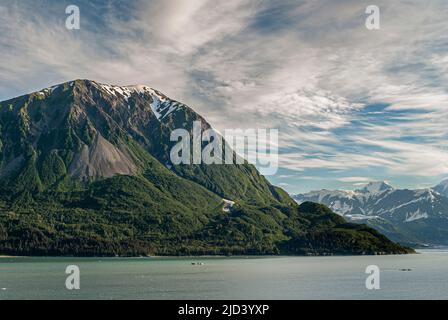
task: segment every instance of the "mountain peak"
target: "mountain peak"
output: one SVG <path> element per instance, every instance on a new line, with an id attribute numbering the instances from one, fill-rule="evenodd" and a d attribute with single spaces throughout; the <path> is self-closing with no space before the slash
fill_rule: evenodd
<path id="1" fill-rule="evenodd" d="M 56 183 L 55 179 L 44 179 L 46 165 L 54 165 L 61 170 L 59 178 L 67 174 L 73 181 L 85 181 L 90 179 L 107 178 L 119 175 L 134 175 L 139 171 L 141 160 L 135 152 L 135 146 L 128 143 L 130 139 L 138 140 L 142 147 L 151 148 L 151 152 L 167 161 L 168 155 L 162 152 L 170 142 L 168 128 L 182 125 L 190 119 L 200 118 L 194 111 L 182 104 L 145 85 L 119 86 L 102 84 L 93 80 L 78 79 L 49 87 L 0 103 L 0 174 L 2 185 L 7 183 L 6 179 L 14 180 L 22 174 L 26 175 L 26 168 L 31 167 L 35 174 L 31 175 L 33 181 L 19 186 L 38 190 L 53 187 Z"/>
<path id="2" fill-rule="evenodd" d="M 375 182 L 371 182 L 366 185 L 363 189 L 356 191 L 363 193 L 375 194 L 382 193 L 389 190 L 393 190 L 394 188 L 389 184 L 385 181 L 377 181 Z"/>
<path id="3" fill-rule="evenodd" d="M 121 86 L 117 85 L 104 84 L 94 81 L 90 81 L 90 83 L 94 85 L 100 89 L 104 90 L 109 93 L 113 95 L 121 95 L 127 97 L 131 94 L 134 93 L 144 94 L 146 93 L 148 94 L 166 97 L 164 96 L 154 89 L 148 86 L 142 84 Z"/>
<path id="4" fill-rule="evenodd" d="M 142 94 L 148 94 L 156 96 L 160 99 L 163 100 L 167 99 L 167 97 L 158 91 L 146 85 L 141 84 L 133 85 L 123 85 L 125 86 L 118 85 L 106 84 L 98 82 L 93 80 L 83 79 L 77 79 L 71 81 L 51 86 L 43 89 L 35 93 L 46 94 L 51 93 L 59 88 L 76 87 L 88 87 L 92 86 L 108 94 L 113 96 L 120 97 L 129 98 L 131 94 L 135 93 Z"/>
<path id="5" fill-rule="evenodd" d="M 93 80 L 83 79 L 77 79 L 48 87 L 24 96 L 34 96 L 41 101 L 70 90 L 79 96 L 93 98 L 91 99 L 96 100 L 92 97 L 98 93 L 110 102 L 113 100 L 115 105 L 120 105 L 127 109 L 131 110 L 132 106 L 138 101 L 142 102 L 144 100 L 148 102 L 150 109 L 156 118 L 160 121 L 164 120 L 171 114 L 179 109 L 187 107 L 185 105 L 168 97 L 159 91 L 149 86 L 143 84 L 131 85 L 120 85 L 104 84 Z"/>

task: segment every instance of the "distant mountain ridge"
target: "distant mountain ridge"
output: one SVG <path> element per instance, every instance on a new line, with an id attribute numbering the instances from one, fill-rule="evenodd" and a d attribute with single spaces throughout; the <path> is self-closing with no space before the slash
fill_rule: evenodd
<path id="1" fill-rule="evenodd" d="M 0 254 L 102 256 L 230 254 L 371 254 L 408 253 L 413 251 L 392 242 L 384 236 L 369 227 L 348 223 L 324 206 L 308 203 L 298 206 L 285 191 L 272 185 L 251 164 L 217 165 L 172 165 L 169 151 L 175 143 L 170 138 L 172 130 L 182 128 L 192 133 L 194 122 L 200 122 L 202 130 L 211 128 L 210 124 L 190 107 L 167 97 L 158 91 L 144 85 L 130 86 L 107 85 L 88 80 L 75 80 L 0 103 Z"/>
<path id="2" fill-rule="evenodd" d="M 345 191 L 341 190 L 331 191 L 327 190 L 315 191 L 304 194 L 294 195 L 293 197 L 297 202 L 312 201 L 327 205 L 335 212 L 353 221 L 367 223 L 396 241 L 412 244 L 448 245 L 448 179 L 433 188 L 421 189 L 417 190 L 397 189 L 385 182 L 371 182 L 364 189 L 353 191 Z"/>

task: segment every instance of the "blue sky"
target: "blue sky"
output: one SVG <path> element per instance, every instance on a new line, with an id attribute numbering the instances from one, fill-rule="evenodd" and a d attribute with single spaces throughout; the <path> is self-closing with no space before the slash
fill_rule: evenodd
<path id="1" fill-rule="evenodd" d="M 107 1 L 21 1 L 3 0 L 0 5 L 0 101 L 75 78 L 85 78 L 118 85 L 146 84 L 193 107 L 221 131 L 227 128 L 278 128 L 280 132 L 280 169 L 277 175 L 268 179 L 293 193 L 325 188 L 355 189 L 370 180 L 387 180 L 396 187 L 419 188 L 433 186 L 448 175 L 448 26 L 446 22 L 448 3 L 442 0 L 422 1 L 374 1 L 381 10 L 381 30 L 370 31 L 365 28 L 365 9 L 372 1 L 239 0 L 227 1 L 202 0 Z M 71 4 L 78 5 L 81 11 L 81 29 L 69 31 L 65 27 L 65 7 Z"/>

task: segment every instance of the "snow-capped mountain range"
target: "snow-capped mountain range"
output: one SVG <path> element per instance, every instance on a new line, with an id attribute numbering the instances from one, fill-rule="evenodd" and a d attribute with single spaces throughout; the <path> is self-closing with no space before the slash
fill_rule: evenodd
<path id="1" fill-rule="evenodd" d="M 409 243 L 447 245 L 448 241 L 448 178 L 433 188 L 412 190 L 404 189 L 396 189 L 386 182 L 372 182 L 360 190 L 351 191 L 343 190 L 321 190 L 293 196 L 296 201 L 300 203 L 307 201 L 320 203 L 328 206 L 335 212 L 345 217 L 349 220 L 369 224 L 397 241 Z"/>

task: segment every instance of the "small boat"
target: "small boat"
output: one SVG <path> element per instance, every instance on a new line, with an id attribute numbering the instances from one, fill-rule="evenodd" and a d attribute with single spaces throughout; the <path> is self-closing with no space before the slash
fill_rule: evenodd
<path id="1" fill-rule="evenodd" d="M 206 265 L 202 262 L 193 262 L 190 264 L 197 266 L 201 266 Z"/>

